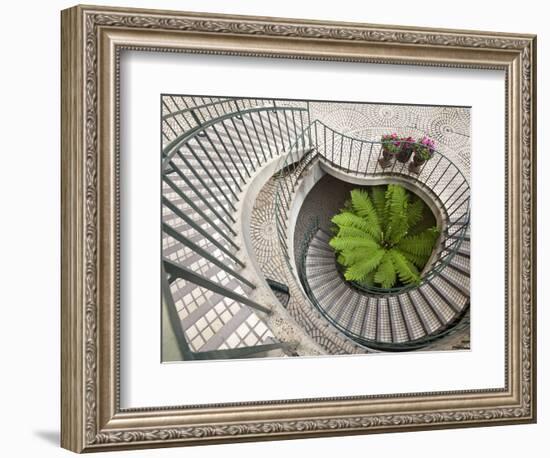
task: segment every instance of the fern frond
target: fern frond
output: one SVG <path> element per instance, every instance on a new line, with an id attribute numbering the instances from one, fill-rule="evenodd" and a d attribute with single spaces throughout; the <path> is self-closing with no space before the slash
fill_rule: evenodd
<path id="1" fill-rule="evenodd" d="M 370 234 L 371 230 L 368 226 L 368 223 L 362 218 L 349 211 L 345 211 L 334 216 L 331 221 L 339 227 L 353 227 L 361 230 Z"/>
<path id="2" fill-rule="evenodd" d="M 397 280 L 396 271 L 392 261 L 391 255 L 387 252 L 386 252 L 380 263 L 376 272 L 374 276 L 374 281 L 379 284 L 384 288 L 390 288 L 394 286 Z"/>
<path id="3" fill-rule="evenodd" d="M 400 281 L 406 285 L 413 284 L 418 284 L 420 281 L 420 275 L 416 267 L 409 261 L 406 258 L 399 250 L 392 249 L 389 252 L 396 270 Z"/>
<path id="4" fill-rule="evenodd" d="M 377 245 L 376 247 L 362 247 L 351 249 L 341 251 L 338 257 L 342 260 L 341 265 L 350 266 L 355 263 L 371 257 L 381 248 Z"/>
<path id="5" fill-rule="evenodd" d="M 420 269 L 422 269 L 426 264 L 429 258 L 429 256 L 419 255 L 408 252 L 404 250 L 399 249 L 399 250 L 406 258 L 408 260 L 414 264 L 414 265 Z M 399 248 L 395 248 L 393 249 L 397 249 Z"/>
<path id="6" fill-rule="evenodd" d="M 405 237 L 396 245 L 401 250 L 420 256 L 429 256 L 433 249 L 434 244 L 439 235 L 439 230 L 434 227 L 423 231 L 418 234 Z"/>
<path id="7" fill-rule="evenodd" d="M 382 258 L 385 254 L 385 249 L 380 248 L 374 252 L 373 255 L 360 261 L 355 263 L 346 269 L 344 276 L 346 280 L 359 281 L 359 282 L 363 281 L 367 278 L 368 274 L 377 268 Z"/>
<path id="8" fill-rule="evenodd" d="M 375 272 L 373 269 L 360 283 L 361 285 L 369 287 L 374 286 L 375 282 L 374 278 Z"/>
<path id="9" fill-rule="evenodd" d="M 397 243 L 407 234 L 408 228 L 407 216 L 408 196 L 404 188 L 398 185 L 389 184 L 386 193 L 386 203 L 387 225 L 385 236 L 386 239 L 392 243 Z"/>
<path id="10" fill-rule="evenodd" d="M 337 250 L 337 251 L 352 250 L 360 248 L 365 248 L 373 250 L 380 246 L 374 240 L 363 237 L 342 237 L 338 236 L 332 238 L 329 242 L 330 246 Z"/>
<path id="11" fill-rule="evenodd" d="M 385 231 L 386 219 L 385 206 L 386 202 L 386 198 L 384 189 L 380 186 L 372 187 L 372 201 L 379 218 L 380 224 L 382 231 Z"/>
<path id="12" fill-rule="evenodd" d="M 338 229 L 336 233 L 337 236 L 342 238 L 347 237 L 364 237 L 370 240 L 374 240 L 370 233 L 358 228 L 349 226 L 343 226 Z"/>
<path id="13" fill-rule="evenodd" d="M 377 240 L 381 240 L 381 230 L 379 218 L 374 206 L 367 192 L 359 189 L 355 189 L 351 191 L 351 197 L 352 207 L 356 215 L 362 217 L 367 223 L 369 227 L 369 233 Z"/>
<path id="14" fill-rule="evenodd" d="M 425 205 L 421 198 L 417 197 L 413 199 L 412 203 L 409 203 L 407 210 L 407 222 L 409 228 L 414 228 L 422 219 Z"/>

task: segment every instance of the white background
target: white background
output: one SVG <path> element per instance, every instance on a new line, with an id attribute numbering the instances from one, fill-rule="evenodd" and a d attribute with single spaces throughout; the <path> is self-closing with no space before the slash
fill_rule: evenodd
<path id="1" fill-rule="evenodd" d="M 122 110 L 121 155 L 122 184 L 121 291 L 121 406 L 137 407 L 397 393 L 447 391 L 504 387 L 504 162 L 504 72 L 480 70 L 369 65 L 364 64 L 185 55 L 171 53 L 163 55 L 139 52 L 123 56 L 121 62 Z M 316 99 L 327 98 L 338 101 L 360 101 L 472 106 L 472 264 L 472 350 L 465 352 L 425 352 L 315 358 L 255 359 L 236 361 L 169 364 L 159 364 L 160 345 L 159 280 L 160 229 L 156 215 L 160 214 L 158 136 L 160 93 L 177 93 L 182 91 L 193 94 Z M 492 175 L 492 186 L 485 186 L 487 175 Z M 219 78 L 225 71 L 230 77 Z"/>
<path id="2" fill-rule="evenodd" d="M 57 449 L 59 414 L 59 10 L 72 4 L 68 2 L 50 1 L 4 5 L 1 43 L 3 60 L 0 93 L 2 161 L 0 167 L 2 214 L 0 253 L 2 261 L 1 303 L 5 312 L 1 323 L 2 373 L 0 399 L 3 445 L 2 454 L 8 456 L 67 456 L 68 452 Z M 539 263 L 539 424 L 529 425 L 455 430 L 264 443 L 238 444 L 178 450 L 123 452 L 129 456 L 165 456 L 212 457 L 222 454 L 249 456 L 314 455 L 325 457 L 349 454 L 420 457 L 444 454 L 448 457 L 478 456 L 485 452 L 498 457 L 546 456 L 548 452 L 548 403 L 546 394 L 548 358 L 544 348 L 549 343 L 542 330 L 549 327 L 549 315 L 545 308 L 544 280 L 547 264 L 541 255 Z M 349 0 L 331 1 L 291 1 L 263 2 L 243 0 L 233 2 L 213 1 L 120 1 L 119 5 L 309 18 L 537 33 L 539 37 L 539 83 L 548 78 L 548 59 L 543 55 L 545 43 L 550 37 L 546 22 L 549 13 L 542 10 L 543 2 L 493 2 L 463 1 L 459 3 L 387 1 L 376 4 Z M 539 135 L 539 226 L 544 226 L 547 213 L 543 208 L 548 186 L 544 183 L 543 174 L 549 164 L 543 153 L 546 149 L 545 138 Z M 546 115 L 550 101 L 543 83 L 539 85 L 539 131 L 547 122 Z M 544 252 L 545 240 L 541 237 L 538 244 L 540 253 Z"/>

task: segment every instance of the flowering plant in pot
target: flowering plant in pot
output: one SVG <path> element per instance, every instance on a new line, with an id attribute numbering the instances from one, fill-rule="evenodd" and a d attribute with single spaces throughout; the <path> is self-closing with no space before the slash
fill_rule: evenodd
<path id="1" fill-rule="evenodd" d="M 414 143 L 412 148 L 414 153 L 413 160 L 409 165 L 409 172 L 418 174 L 422 165 L 427 161 L 433 157 L 434 152 L 435 148 L 435 144 L 434 140 L 426 136 L 424 136 L 418 143 Z"/>
<path id="2" fill-rule="evenodd" d="M 414 146 L 414 139 L 411 137 L 401 137 L 398 144 L 399 148 L 399 152 L 397 153 L 396 158 L 399 162 L 404 163 L 408 162 L 412 154 Z"/>
<path id="3" fill-rule="evenodd" d="M 381 140 L 382 152 L 382 156 L 379 160 L 379 164 L 380 164 L 382 168 L 386 168 L 390 166 L 394 157 L 399 153 L 400 149 L 400 139 L 396 133 L 393 133 L 382 136 Z"/>

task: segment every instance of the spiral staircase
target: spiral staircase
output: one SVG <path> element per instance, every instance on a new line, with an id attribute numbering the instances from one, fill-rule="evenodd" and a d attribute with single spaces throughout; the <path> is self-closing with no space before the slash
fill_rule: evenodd
<path id="1" fill-rule="evenodd" d="M 309 103 L 278 100 L 168 96 L 162 98 L 162 243 L 163 361 L 330 354 L 341 354 L 408 350 L 427 347 L 443 339 L 467 319 L 469 306 L 469 183 L 451 159 L 438 152 L 415 174 L 397 160 L 389 168 L 380 167 L 381 144 L 341 134 L 317 119 L 312 120 Z M 435 251 L 423 273 L 421 285 L 390 290 L 363 290 L 345 281 L 338 272 L 326 229 L 313 224 L 304 231 L 296 230 L 296 216 L 309 186 L 325 173 L 359 186 L 398 182 L 421 195 L 437 215 L 442 232 Z"/>

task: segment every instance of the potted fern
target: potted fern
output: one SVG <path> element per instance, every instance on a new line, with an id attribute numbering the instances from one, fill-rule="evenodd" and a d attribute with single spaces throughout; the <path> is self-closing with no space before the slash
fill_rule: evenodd
<path id="1" fill-rule="evenodd" d="M 426 136 L 424 136 L 418 143 L 414 143 L 412 149 L 414 153 L 413 160 L 409 165 L 409 171 L 412 173 L 418 174 L 422 165 L 427 161 L 433 157 L 434 152 L 435 148 L 435 144 L 434 140 Z"/>
<path id="2" fill-rule="evenodd" d="M 428 261 L 439 235 L 439 230 L 436 226 L 423 229 L 421 224 L 425 208 L 424 202 L 407 191 L 400 185 L 390 184 L 386 187 L 374 187 L 370 192 L 360 189 L 354 189 L 351 193 L 350 204 L 333 217 L 332 221 L 336 227 L 335 234 L 329 242 L 337 254 L 337 262 L 343 271 L 344 279 L 365 287 L 376 286 L 385 289 L 401 286 L 420 283 L 422 270 Z"/>
<path id="3" fill-rule="evenodd" d="M 381 148 L 382 156 L 379 160 L 379 163 L 382 168 L 386 168 L 391 166 L 393 161 L 394 156 L 398 154 L 400 150 L 400 144 L 398 135 L 395 133 L 382 136 L 381 141 Z"/>
<path id="4" fill-rule="evenodd" d="M 398 145 L 399 147 L 399 151 L 396 156 L 397 160 L 402 163 L 407 163 L 409 160 L 412 154 L 414 146 L 414 139 L 411 137 L 402 137 Z"/>

